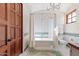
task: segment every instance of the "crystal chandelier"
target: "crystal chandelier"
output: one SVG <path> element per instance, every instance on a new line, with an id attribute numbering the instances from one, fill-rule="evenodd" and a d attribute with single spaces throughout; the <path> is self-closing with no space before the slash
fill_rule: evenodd
<path id="1" fill-rule="evenodd" d="M 54 10 L 52 11 L 56 10 L 59 10 L 60 8 L 61 3 L 50 3 L 50 8 L 47 9 L 50 10 Z"/>

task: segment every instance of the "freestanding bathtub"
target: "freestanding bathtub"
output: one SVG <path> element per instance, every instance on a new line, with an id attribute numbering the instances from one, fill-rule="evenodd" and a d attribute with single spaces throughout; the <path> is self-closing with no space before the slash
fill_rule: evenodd
<path id="1" fill-rule="evenodd" d="M 52 50 L 53 48 L 53 40 L 48 38 L 35 38 L 35 47 L 33 48 L 40 50 Z"/>

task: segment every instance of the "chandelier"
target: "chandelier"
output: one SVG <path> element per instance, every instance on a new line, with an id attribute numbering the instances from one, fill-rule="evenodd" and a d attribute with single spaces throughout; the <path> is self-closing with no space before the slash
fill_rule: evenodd
<path id="1" fill-rule="evenodd" d="M 61 3 L 50 3 L 50 8 L 47 9 L 50 10 L 54 10 L 52 11 L 56 10 L 59 10 L 60 8 Z"/>
<path id="2" fill-rule="evenodd" d="M 47 9 L 47 11 L 50 11 L 50 19 L 55 18 L 57 14 L 56 14 L 57 10 L 58 12 L 61 6 L 61 3 L 50 3 Z M 53 14 L 52 12 L 53 10 Z M 55 10 L 56 12 L 54 12 Z"/>

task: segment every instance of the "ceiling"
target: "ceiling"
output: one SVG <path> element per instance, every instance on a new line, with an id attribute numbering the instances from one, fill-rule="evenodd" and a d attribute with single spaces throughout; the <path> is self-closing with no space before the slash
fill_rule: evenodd
<path id="1" fill-rule="evenodd" d="M 47 8 L 50 8 L 50 3 L 25 3 L 24 5 L 26 5 L 26 7 L 23 8 L 26 8 L 27 7 L 27 8 L 30 8 L 31 9 L 31 13 L 37 12 L 41 10 L 47 10 Z M 66 12 L 68 8 L 74 3 L 61 3 L 61 8 L 60 8 L 60 12 Z M 28 7 L 27 7 L 28 4 Z"/>
<path id="2" fill-rule="evenodd" d="M 47 8 L 51 8 L 50 7 L 49 3 L 28 3 L 27 6 L 28 4 L 31 9 L 31 12 L 34 12 L 42 10 L 46 10 Z M 61 6 L 60 11 L 62 12 L 66 12 L 68 8 L 73 4 L 71 3 L 61 3 Z"/>

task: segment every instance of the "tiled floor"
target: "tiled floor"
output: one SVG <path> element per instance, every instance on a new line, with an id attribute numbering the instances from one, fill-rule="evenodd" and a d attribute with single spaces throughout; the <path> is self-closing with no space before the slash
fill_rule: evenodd
<path id="1" fill-rule="evenodd" d="M 70 48 L 64 45 L 60 45 L 54 50 L 60 51 L 63 56 L 69 56 L 70 54 Z"/>
<path id="2" fill-rule="evenodd" d="M 47 51 L 40 51 L 33 49 L 29 49 L 27 50 L 22 54 L 19 56 L 53 56 L 53 54 L 51 52 Z"/>
<path id="3" fill-rule="evenodd" d="M 29 48 L 24 52 L 21 54 L 19 55 L 22 56 L 69 56 L 70 52 L 69 54 L 70 49 L 64 45 L 60 45 L 60 46 L 56 48 L 51 51 L 40 50 L 36 50 L 31 48 Z"/>

